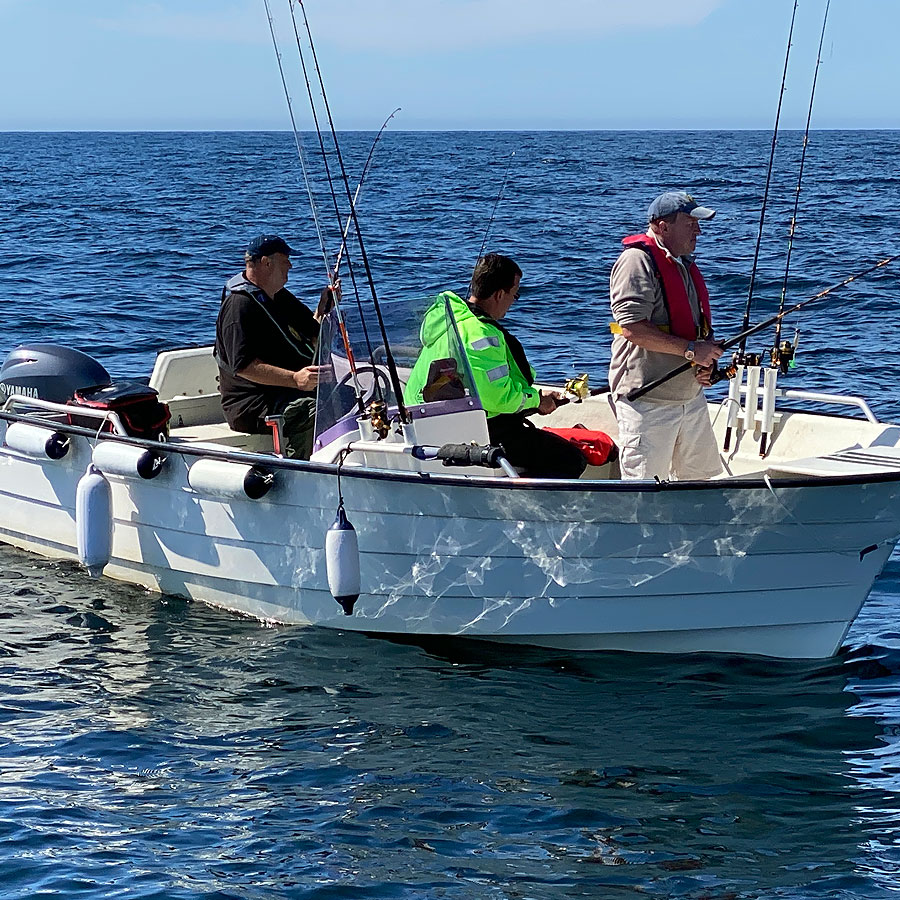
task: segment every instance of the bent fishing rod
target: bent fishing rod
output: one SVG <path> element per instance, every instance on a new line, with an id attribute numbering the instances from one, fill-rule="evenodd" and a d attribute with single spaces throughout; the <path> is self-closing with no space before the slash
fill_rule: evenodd
<path id="1" fill-rule="evenodd" d="M 741 331 L 724 341 L 716 342 L 723 350 L 727 350 L 759 332 L 780 321 L 785 317 L 831 294 L 835 291 L 890 264 L 900 258 L 900 252 L 884 259 L 834 284 L 813 296 L 777 313 L 763 321 Z M 694 366 L 692 362 L 685 362 L 648 384 L 626 394 L 626 399 L 630 401 L 636 400 Z"/>
<path id="2" fill-rule="evenodd" d="M 375 286 L 356 211 L 353 205 L 351 190 L 325 88 L 310 27 L 303 0 L 296 0 L 302 14 L 309 45 L 336 154 L 339 164 L 356 236 L 385 350 L 385 359 L 396 401 L 400 422 L 407 423 L 411 420 L 403 398 L 403 391 L 394 357 L 392 352 Z"/>
<path id="3" fill-rule="evenodd" d="M 790 223 L 786 261 L 779 306 L 779 312 L 783 311 L 785 305 L 789 272 L 796 229 L 800 194 L 805 162 L 809 141 L 811 120 L 817 81 L 821 60 L 830 4 L 830 0 L 826 3 L 812 84 L 807 118 L 803 141 L 793 210 Z M 781 348 L 781 332 L 782 320 L 778 319 L 775 325 L 775 333 L 771 353 L 771 363 L 773 367 L 780 366 L 783 373 L 787 371 L 788 365 L 793 357 L 794 348 L 787 343 Z"/>
<path id="4" fill-rule="evenodd" d="M 353 197 L 352 204 L 356 209 L 361 190 L 373 158 L 377 146 L 390 121 L 402 109 L 398 107 L 388 116 L 382 125 L 373 142 L 363 168 L 362 173 Z M 353 217 L 348 216 L 343 232 L 341 245 L 336 255 L 334 270 L 334 278 L 338 277 L 343 254 L 346 249 L 347 240 Z"/>
<path id="5" fill-rule="evenodd" d="M 798 0 L 794 1 L 785 56 L 783 74 L 777 107 L 763 197 L 756 243 L 750 277 L 749 289 L 742 324 L 743 329 L 750 327 L 750 317 L 755 283 L 770 187 L 773 170 L 782 104 L 786 86 L 786 80 L 792 44 L 792 38 L 798 4 Z M 742 342 L 739 351 L 742 358 L 745 352 L 746 343 Z"/>

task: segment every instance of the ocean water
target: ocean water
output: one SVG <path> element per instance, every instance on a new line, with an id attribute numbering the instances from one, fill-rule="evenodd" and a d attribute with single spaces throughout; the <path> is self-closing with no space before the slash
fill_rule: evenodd
<path id="1" fill-rule="evenodd" d="M 816 663 L 716 656 L 651 656 L 513 651 L 455 641 L 402 643 L 322 630 L 267 626 L 193 603 L 88 578 L 77 568 L 0 546 L 0 897 L 7 898 L 558 898 L 888 898 L 899 890 L 900 560 L 890 562 L 837 658 Z M 719 212 L 698 243 L 721 337 L 738 331 L 746 297 L 771 136 L 764 133 L 385 133 L 358 207 L 374 276 L 389 322 L 400 314 L 394 300 L 465 285 L 508 170 L 486 246 L 515 256 L 524 270 L 522 297 L 508 317 L 543 379 L 585 372 L 601 383 L 609 356 L 607 277 L 622 236 L 640 228 L 648 201 L 664 188 L 685 187 Z M 160 349 L 210 343 L 222 282 L 240 268 L 242 247 L 259 231 L 278 231 L 302 251 L 290 279 L 296 293 L 314 298 L 325 270 L 292 139 L 288 134 L 180 134 L 0 134 L 0 356 L 22 341 L 51 341 L 88 351 L 116 375 L 147 376 Z M 810 139 L 787 292 L 788 303 L 803 299 L 899 250 L 894 222 L 900 177 L 900 132 L 815 132 Z M 788 322 L 787 337 L 800 327 L 798 363 L 787 385 L 864 395 L 881 418 L 900 419 L 896 328 L 900 281 L 891 268 L 843 288 Z M 770 315 L 780 299 L 802 134 L 787 132 L 779 142 L 751 321 Z M 320 228 L 332 254 L 340 241 L 330 199 L 308 142 Z M 375 135 L 351 132 L 342 144 L 352 188 Z"/>

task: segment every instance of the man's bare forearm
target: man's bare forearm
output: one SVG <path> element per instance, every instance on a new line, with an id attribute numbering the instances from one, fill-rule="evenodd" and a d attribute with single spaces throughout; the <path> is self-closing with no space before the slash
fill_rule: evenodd
<path id="1" fill-rule="evenodd" d="M 294 372 L 289 370 L 262 362 L 257 359 L 235 374 L 240 377 L 258 384 L 281 387 L 295 387 Z"/>

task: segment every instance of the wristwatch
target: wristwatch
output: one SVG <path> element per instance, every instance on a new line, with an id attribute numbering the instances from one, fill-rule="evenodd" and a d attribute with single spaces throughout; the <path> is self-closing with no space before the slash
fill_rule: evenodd
<path id="1" fill-rule="evenodd" d="M 695 355 L 695 341 L 690 341 L 687 346 L 683 354 L 685 359 L 690 362 L 694 361 Z"/>

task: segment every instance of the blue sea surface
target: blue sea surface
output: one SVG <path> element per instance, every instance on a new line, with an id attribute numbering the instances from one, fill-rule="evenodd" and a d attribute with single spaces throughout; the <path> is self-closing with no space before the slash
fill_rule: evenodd
<path id="1" fill-rule="evenodd" d="M 430 898 L 520 900 L 551 898 L 888 898 L 900 891 L 900 559 L 891 560 L 836 659 L 810 662 L 713 655 L 667 656 L 515 650 L 451 640 L 405 643 L 319 629 L 271 627 L 198 604 L 86 577 L 79 567 L 0 546 L 0 897 L 31 898 Z M 697 244 L 721 337 L 739 331 L 754 253 L 771 136 L 763 132 L 385 133 L 362 191 L 358 209 L 374 278 L 390 327 L 402 330 L 400 300 L 466 284 L 508 169 L 486 247 L 515 256 L 524 270 L 522 296 L 508 317 L 543 380 L 589 371 L 594 385 L 605 381 L 609 347 L 607 278 L 623 236 L 643 228 L 646 205 L 661 190 L 684 187 L 718 211 Z M 22 341 L 51 341 L 87 351 L 116 375 L 146 378 L 160 349 L 211 343 L 222 283 L 240 267 L 246 241 L 262 231 L 280 232 L 300 251 L 289 284 L 302 297 L 316 298 L 326 272 L 292 137 L 286 133 L 47 134 L 0 134 L 0 357 Z M 800 197 L 786 302 L 802 300 L 897 251 L 900 132 L 813 132 Z M 800 329 L 798 363 L 783 385 L 865 396 L 881 419 L 900 420 L 897 320 L 900 270 L 887 268 L 841 289 L 788 322 L 785 337 Z M 772 314 L 781 295 L 802 134 L 787 131 L 779 141 L 751 322 Z M 305 136 L 320 226 L 332 256 L 341 238 L 312 140 Z M 341 143 L 352 189 L 375 134 L 347 133 Z"/>

